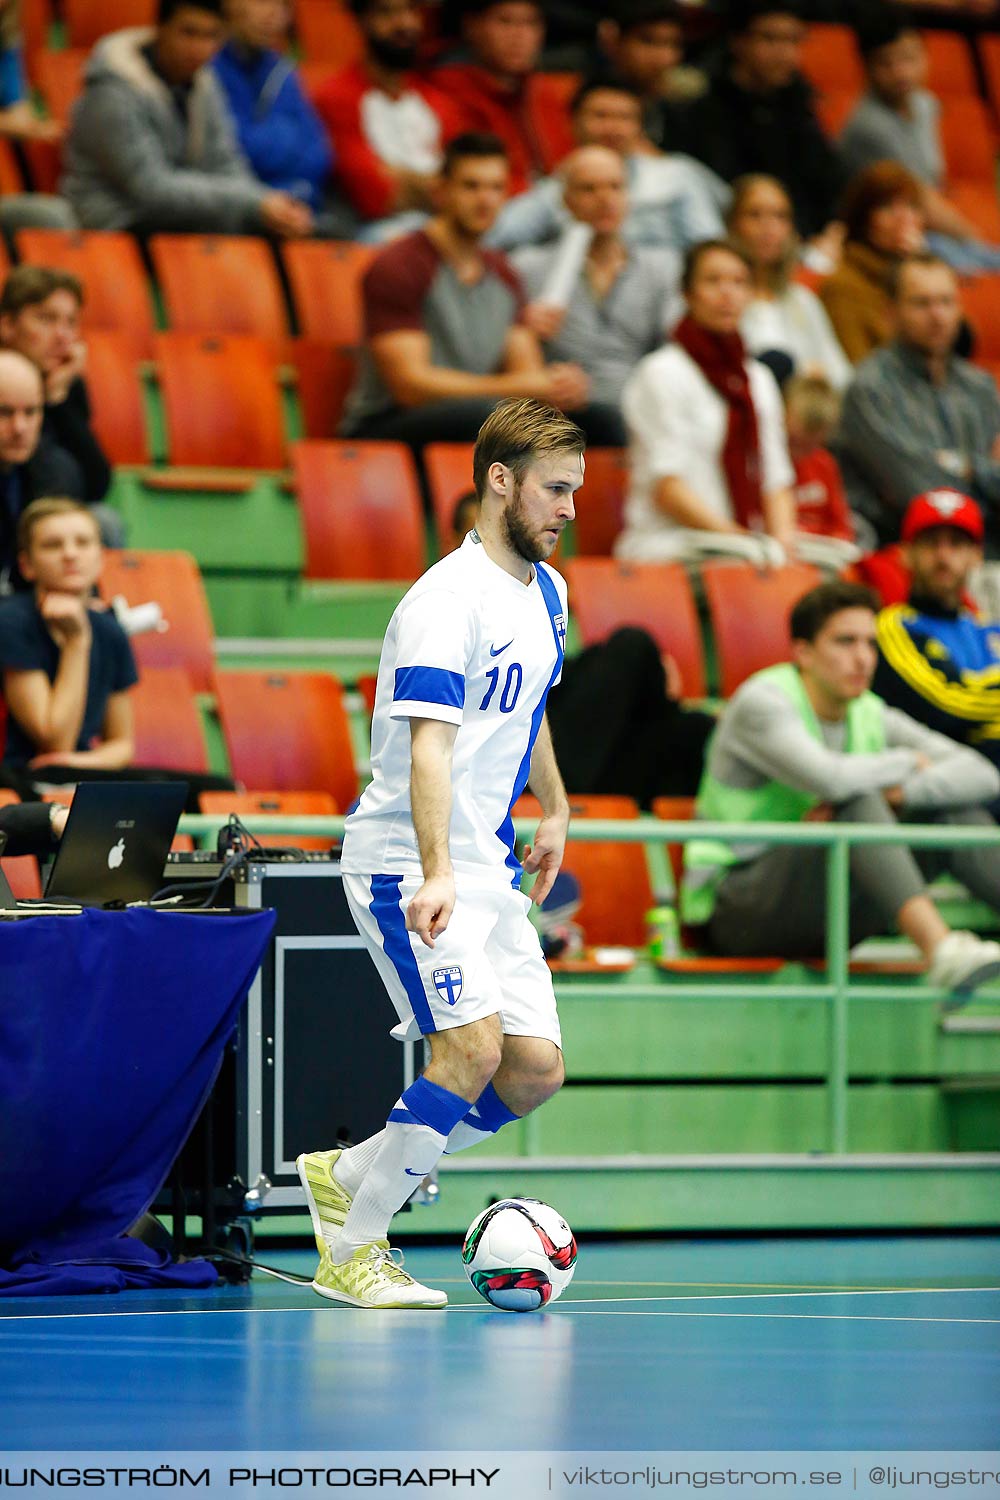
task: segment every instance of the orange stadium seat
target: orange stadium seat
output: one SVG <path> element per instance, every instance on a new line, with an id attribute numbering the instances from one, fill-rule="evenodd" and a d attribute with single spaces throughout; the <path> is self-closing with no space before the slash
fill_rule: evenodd
<path id="1" fill-rule="evenodd" d="M 585 646 L 604 640 L 616 629 L 625 625 L 641 626 L 654 638 L 661 652 L 670 654 L 677 661 L 686 698 L 705 697 L 706 687 L 703 645 L 697 613 L 687 574 L 680 563 L 627 563 L 608 558 L 574 558 L 565 564 L 572 613 Z"/>
<path id="2" fill-rule="evenodd" d="M 285 443 L 274 346 L 267 341 L 247 336 L 218 337 L 189 333 L 172 332 L 156 334 L 154 344 L 159 382 L 165 410 L 169 459 L 173 465 L 236 469 L 281 469 L 285 462 Z"/>
<path id="3" fill-rule="evenodd" d="M 423 448 L 423 462 L 431 497 L 432 509 L 439 549 L 442 556 L 454 549 L 455 543 L 452 531 L 452 520 L 457 500 L 473 487 L 472 470 L 472 458 L 474 447 L 473 443 L 430 443 Z"/>
<path id="4" fill-rule="evenodd" d="M 332 0 L 295 0 L 293 12 L 295 30 L 301 53 L 311 64 L 325 64 L 330 72 L 343 67 L 359 58 L 363 50 L 363 39 L 356 19 L 347 7 Z"/>
<path id="5" fill-rule="evenodd" d="M 102 35 L 129 27 L 153 25 L 156 13 L 156 0 L 64 0 L 61 7 L 68 43 L 72 47 L 91 47 Z"/>
<path id="6" fill-rule="evenodd" d="M 628 476 L 627 458 L 624 450 L 611 448 L 587 448 L 584 483 L 575 495 L 576 516 L 573 526 L 576 555 L 609 556 L 615 539 L 622 528 Z"/>
<path id="7" fill-rule="evenodd" d="M 71 107 L 83 89 L 83 69 L 89 54 L 86 48 L 69 48 L 58 50 L 43 48 L 36 53 L 32 65 L 32 76 L 52 117 L 64 124 L 68 122 Z"/>
<path id="8" fill-rule="evenodd" d="M 645 915 L 654 902 L 644 846 L 640 843 L 584 842 L 569 839 L 561 868 L 575 876 L 580 885 L 582 902 L 575 920 L 582 928 L 587 945 L 618 945 L 641 948 L 646 942 Z M 570 795 L 571 817 L 631 820 L 639 817 L 639 807 L 632 798 L 625 796 L 597 795 L 577 797 Z M 540 818 L 542 808 L 532 796 L 523 796 L 514 807 L 514 817 Z"/>
<path id="9" fill-rule="evenodd" d="M 858 94 L 848 91 L 831 89 L 816 95 L 814 103 L 816 114 L 824 133 L 831 139 L 836 139 L 845 126 L 858 101 Z"/>
<path id="10" fill-rule="evenodd" d="M 20 0 L 18 11 L 19 25 L 29 80 L 37 83 L 36 64 L 38 56 L 48 46 L 49 34 L 53 20 L 52 0 Z"/>
<path id="11" fill-rule="evenodd" d="M 304 434 L 307 439 L 330 439 L 337 435 L 347 397 L 354 382 L 357 370 L 357 352 L 352 348 L 334 345 L 311 338 L 298 337 L 287 341 L 285 347 L 286 359 L 293 372 Z"/>
<path id="12" fill-rule="evenodd" d="M 982 180 L 959 180 L 949 184 L 947 196 L 950 202 L 973 223 L 980 236 L 990 243 L 1000 243 L 1000 200 L 995 189 L 989 182 Z"/>
<path id="13" fill-rule="evenodd" d="M 943 99 L 940 116 L 940 130 L 949 188 L 956 182 L 971 181 L 983 183 L 995 192 L 996 172 L 996 144 L 993 126 L 985 103 L 975 96 L 953 96 Z"/>
<path id="14" fill-rule="evenodd" d="M 404 443 L 333 441 L 296 443 L 291 446 L 292 469 L 304 527 L 307 578 L 416 579 L 425 565 L 423 521 L 418 482 L 411 450 Z"/>
<path id="15" fill-rule="evenodd" d="M 27 189 L 24 175 L 11 141 L 0 138 L 0 195 L 24 193 Z"/>
<path id="16" fill-rule="evenodd" d="M 818 569 L 797 563 L 767 572 L 758 571 L 748 563 L 725 561 L 706 561 L 700 568 L 718 661 L 720 695 L 728 698 L 745 679 L 760 669 L 789 659 L 789 613 L 800 597 L 822 580 Z"/>
<path id="17" fill-rule="evenodd" d="M 120 594 L 133 606 L 152 601 L 160 603 L 168 627 L 167 631 L 146 633 L 133 638 L 132 645 L 140 670 L 173 668 L 185 671 L 194 692 L 211 692 L 214 686 L 213 626 L 208 601 L 196 561 L 189 553 L 176 551 L 105 550 L 100 584 L 102 595 L 109 600 Z"/>
<path id="18" fill-rule="evenodd" d="M 824 94 L 830 91 L 858 95 L 864 87 L 864 69 L 852 26 L 835 23 L 816 23 L 809 26 L 800 56 L 800 69 L 818 92 Z"/>
<path id="19" fill-rule="evenodd" d="M 376 251 L 375 247 L 348 242 L 299 240 L 283 244 L 281 253 L 292 295 L 292 300 L 299 331 L 310 338 L 340 345 L 359 345 L 363 337 L 361 280 Z"/>
<path id="20" fill-rule="evenodd" d="M 20 260 L 26 263 L 59 267 L 77 276 L 83 284 L 86 295 L 82 313 L 82 325 L 87 332 L 96 329 L 111 330 L 128 337 L 143 357 L 151 352 L 154 317 L 149 285 L 135 238 L 125 232 L 73 231 L 45 228 L 25 228 L 16 232 L 15 241 Z"/>
<path id="21" fill-rule="evenodd" d="M 974 277 L 963 285 L 961 295 L 964 311 L 974 330 L 976 340 L 975 349 L 976 359 L 987 363 L 1000 362 L 1000 271 Z"/>
<path id="22" fill-rule="evenodd" d="M 275 340 L 283 339 L 289 331 L 278 271 L 269 245 L 265 240 L 241 236 L 178 234 L 157 234 L 149 240 L 152 262 L 163 296 L 169 327 L 180 332 L 257 336 Z"/>
<path id="23" fill-rule="evenodd" d="M 208 770 L 208 761 L 201 719 L 188 673 L 181 667 L 143 667 L 137 684 L 130 693 L 134 716 L 135 736 L 134 765 L 139 766 L 199 772 Z"/>
<path id="24" fill-rule="evenodd" d="M 227 817 L 231 812 L 241 816 L 256 814 L 285 814 L 291 816 L 318 816 L 335 815 L 339 808 L 329 793 L 318 791 L 277 792 L 269 791 L 245 792 L 206 791 L 199 794 L 199 807 L 202 812 Z M 259 832 L 257 836 L 263 845 L 277 847 L 293 847 L 307 850 L 328 851 L 334 841 L 330 836 L 268 833 Z"/>
<path id="25" fill-rule="evenodd" d="M 142 465 L 150 461 L 141 370 L 136 348 L 127 334 L 105 330 L 90 330 L 87 336 L 87 384 L 94 428 L 108 458 L 113 464 Z"/>
<path id="26" fill-rule="evenodd" d="M 340 807 L 348 808 L 357 795 L 357 774 L 341 684 L 330 674 L 320 672 L 276 673 L 257 671 L 224 671 L 216 674 L 216 698 L 233 776 L 249 789 L 318 790 L 329 792 Z"/>
<path id="27" fill-rule="evenodd" d="M 967 39 L 957 32 L 926 29 L 921 32 L 928 59 L 928 89 L 938 96 L 977 96 L 979 91 L 974 62 Z"/>
<path id="28" fill-rule="evenodd" d="M 977 39 L 977 47 L 980 63 L 985 77 L 988 96 L 991 102 L 995 121 L 1000 124 L 1000 35 L 992 34 L 982 34 Z"/>

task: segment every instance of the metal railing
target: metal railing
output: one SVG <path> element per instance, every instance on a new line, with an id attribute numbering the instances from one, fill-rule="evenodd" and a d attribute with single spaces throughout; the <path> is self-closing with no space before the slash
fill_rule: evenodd
<path id="1" fill-rule="evenodd" d="M 849 852 L 852 845 L 895 845 L 951 851 L 997 843 L 997 829 L 985 827 L 904 824 L 872 825 L 832 822 L 756 823 L 751 826 L 754 844 L 823 847 L 826 855 L 825 981 L 768 983 L 766 994 L 773 999 L 804 999 L 829 1005 L 829 1043 L 826 1076 L 829 1151 L 839 1154 L 847 1152 L 849 1002 L 885 998 L 886 987 L 849 981 Z M 745 844 L 749 826 L 705 821 L 669 821 L 645 817 L 631 820 L 577 819 L 570 824 L 570 839 L 586 842 L 603 841 L 649 844 L 667 844 L 705 838 Z M 247 815 L 241 821 L 265 841 L 267 832 L 341 837 L 344 817 Z M 673 999 L 699 999 L 757 997 L 761 992 L 759 984 L 678 983 L 672 979 L 664 982 Z M 178 830 L 197 836 L 214 835 L 220 825 L 219 815 L 184 815 Z M 943 998 L 924 984 L 892 986 L 893 997 L 903 999 Z M 621 985 L 587 982 L 586 994 L 593 999 L 621 997 Z M 531 839 L 537 825 L 534 819 L 517 819 L 514 826 L 519 839 Z"/>

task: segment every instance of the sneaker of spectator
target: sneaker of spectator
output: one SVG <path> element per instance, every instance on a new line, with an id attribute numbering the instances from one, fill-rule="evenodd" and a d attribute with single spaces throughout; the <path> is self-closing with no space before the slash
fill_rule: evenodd
<path id="1" fill-rule="evenodd" d="M 668 345 L 643 359 L 626 384 L 621 401 L 629 432 L 630 481 L 625 513 L 626 526 L 615 545 L 616 554 L 629 560 L 648 561 L 698 557 L 715 552 L 747 557 L 766 566 L 780 565 L 795 548 L 794 476 L 787 448 L 780 392 L 771 371 L 748 355 L 738 330 L 752 293 L 751 268 L 742 251 L 725 241 L 708 241 L 688 253 L 682 283 L 688 309 Z"/>
<path id="2" fill-rule="evenodd" d="M 683 254 L 690 246 L 723 233 L 722 214 L 730 199 L 730 190 L 717 176 L 689 155 L 652 151 L 642 129 L 641 100 L 633 86 L 608 78 L 596 78 L 583 82 L 570 105 L 574 138 L 579 146 L 601 146 L 618 154 L 626 164 L 629 208 L 622 235 L 630 244 L 662 247 Z M 506 203 L 488 242 L 503 249 L 546 242 L 560 234 L 571 220 L 564 201 L 562 177 L 556 173 Z"/>
<path id="3" fill-rule="evenodd" d="M 61 188 L 85 227 L 156 232 L 268 232 L 282 237 L 306 235 L 312 229 L 312 213 L 303 202 L 254 178 L 237 146 L 223 95 L 210 64 L 223 39 L 221 0 L 160 0 L 156 25 L 123 30 L 100 39 L 86 65 L 83 92 L 75 107 L 66 140 Z"/>
<path id="4" fill-rule="evenodd" d="M 885 159 L 904 165 L 923 186 L 923 206 L 929 246 L 964 272 L 1000 268 L 1000 247 L 983 243 L 980 231 L 948 199 L 944 157 L 939 130 L 940 102 L 926 86 L 928 74 L 927 53 L 920 33 L 896 7 L 877 7 L 858 30 L 868 89 L 845 125 L 839 143 L 846 167 L 854 173 Z"/>
<path id="5" fill-rule="evenodd" d="M 316 104 L 336 153 L 336 181 L 365 226 L 362 239 L 383 239 L 421 224 L 432 210 L 432 189 L 441 165 L 444 141 L 458 129 L 455 112 L 448 100 L 416 67 L 424 30 L 423 10 L 417 0 L 351 0 L 364 41 L 364 56 L 332 76 L 317 93 Z"/>
<path id="6" fill-rule="evenodd" d="M 510 191 L 520 193 L 534 180 L 549 173 L 573 145 L 568 114 L 560 93 L 537 68 L 545 36 L 544 14 L 539 0 L 467 0 L 463 7 L 463 35 L 471 60 L 438 68 L 433 76 L 434 85 L 447 95 L 457 113 L 459 130 L 494 133 L 504 143 L 510 166 Z"/>
<path id="7" fill-rule="evenodd" d="M 655 148 L 669 151 L 676 143 L 678 102 L 689 99 L 704 88 L 703 76 L 683 67 L 684 33 L 681 6 L 674 0 L 628 0 L 613 13 L 601 20 L 598 30 L 598 42 L 607 61 L 606 73 L 632 86 L 641 97 L 644 134 Z"/>
<path id="8" fill-rule="evenodd" d="M 89 503 L 102 500 L 111 484 L 111 468 L 91 424 L 91 414 L 86 382 L 86 346 L 79 323 L 84 297 L 83 286 L 76 276 L 62 270 L 23 264 L 10 272 L 0 294 L 0 347 L 14 350 L 31 361 L 40 373 L 44 384 L 43 437 L 70 457 L 79 471 L 78 483 L 68 493 Z"/>
<path id="9" fill-rule="evenodd" d="M 710 76 L 707 91 L 685 110 L 678 143 L 728 182 L 749 173 L 767 173 L 783 183 L 793 203 L 797 228 L 808 239 L 828 231 L 844 178 L 839 158 L 821 129 L 813 107 L 812 90 L 800 71 L 799 62 L 806 29 L 797 0 L 738 0 L 734 5 L 728 57 Z"/>
<path id="10" fill-rule="evenodd" d="M 895 324 L 891 287 L 894 273 L 904 258 L 923 249 L 925 223 L 922 188 L 911 172 L 897 163 L 885 160 L 863 170 L 851 180 L 844 195 L 840 213 L 847 229 L 840 266 L 820 285 L 818 293 L 842 348 L 855 365 L 892 338 Z"/>
<path id="11" fill-rule="evenodd" d="M 259 181 L 301 202 L 317 215 L 327 209 L 333 153 L 320 119 L 304 92 L 297 70 L 287 55 L 289 10 L 286 0 L 226 0 L 225 13 L 228 37 L 211 62 L 215 77 L 223 92 L 242 151 Z"/>
<path id="12" fill-rule="evenodd" d="M 21 515 L 33 499 L 69 493 L 79 474 L 77 466 L 64 451 L 56 447 L 43 437 L 44 387 L 41 373 L 32 361 L 14 350 L 0 350 L 0 596 L 27 586 L 18 569 L 17 525 Z"/>
<path id="13" fill-rule="evenodd" d="M 893 340 L 861 363 L 845 396 L 836 449 L 841 462 L 851 508 L 869 519 L 881 546 L 897 541 L 902 515 L 914 494 L 958 485 L 992 517 L 1000 503 L 1000 393 L 990 374 L 976 368 L 955 352 L 963 319 L 957 275 L 952 267 L 926 251 L 902 259 L 891 284 L 897 332 Z M 987 557 L 1000 557 L 1000 532 L 988 523 L 984 540 Z"/>
<path id="14" fill-rule="evenodd" d="M 467 134 L 455 138 L 447 147 L 437 194 L 438 210 L 425 227 L 393 241 L 376 256 L 363 279 L 365 339 L 358 379 L 348 400 L 342 435 L 401 440 L 419 448 L 431 441 L 471 441 L 499 398 L 515 396 L 536 397 L 571 412 L 594 444 L 612 443 L 620 421 L 618 412 L 589 402 L 589 380 L 580 366 L 566 361 L 545 365 L 539 341 L 523 320 L 524 298 L 519 276 L 503 255 L 481 245 L 507 192 L 508 169 L 503 144 L 496 136 Z"/>
<path id="15" fill-rule="evenodd" d="M 779 351 L 787 355 L 795 373 L 824 375 L 836 389 L 844 389 L 852 376 L 851 366 L 814 291 L 793 279 L 799 263 L 800 242 L 795 230 L 791 201 L 781 182 L 762 174 L 750 174 L 733 184 L 733 199 L 726 222 L 731 238 L 743 247 L 753 267 L 754 293 L 740 329 L 750 351 L 758 358 L 767 352 Z"/>
<path id="16" fill-rule="evenodd" d="M 589 377 L 593 399 L 618 408 L 624 383 L 639 360 L 661 344 L 681 314 L 679 257 L 661 249 L 627 245 L 621 233 L 628 209 L 625 166 L 620 155 L 601 146 L 578 147 L 560 166 L 565 206 L 573 222 L 558 240 L 544 246 L 524 248 L 511 257 L 530 299 L 523 318 L 542 341 L 548 359 L 577 363 Z M 616 445 L 625 445 L 624 422 Z"/>
<path id="17" fill-rule="evenodd" d="M 792 377 L 783 388 L 788 446 L 795 475 L 794 492 L 796 507 L 796 553 L 802 560 L 837 572 L 860 556 L 838 464 L 826 445 L 837 429 L 842 404 L 837 392 L 823 374 L 800 374 Z"/>

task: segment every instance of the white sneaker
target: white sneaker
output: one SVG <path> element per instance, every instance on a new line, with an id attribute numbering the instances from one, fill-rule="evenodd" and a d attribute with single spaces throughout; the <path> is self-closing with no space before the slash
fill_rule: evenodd
<path id="1" fill-rule="evenodd" d="M 929 983 L 950 993 L 944 1004 L 949 1009 L 965 1003 L 973 990 L 982 984 L 1000 975 L 1000 942 L 982 939 L 967 931 L 953 931 L 938 943 L 928 972 Z"/>

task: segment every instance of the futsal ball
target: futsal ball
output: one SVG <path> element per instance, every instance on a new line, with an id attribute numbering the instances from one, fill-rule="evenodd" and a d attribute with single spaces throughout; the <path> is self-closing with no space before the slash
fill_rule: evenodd
<path id="1" fill-rule="evenodd" d="M 535 1311 L 558 1299 L 573 1277 L 578 1249 L 570 1226 L 551 1206 L 531 1198 L 509 1198 L 489 1205 L 470 1225 L 463 1244 L 462 1257 L 465 1270 L 476 1291 L 493 1306 L 503 1310 L 519 1312 Z"/>

